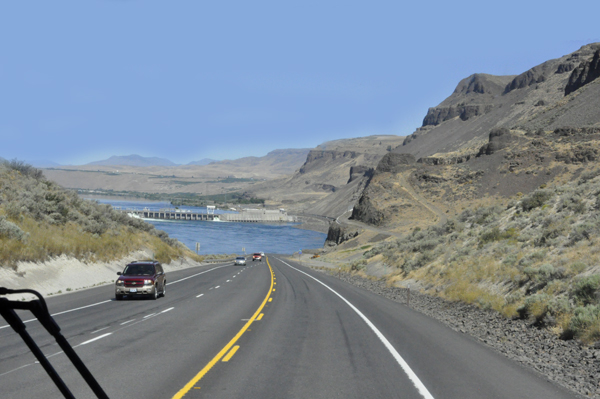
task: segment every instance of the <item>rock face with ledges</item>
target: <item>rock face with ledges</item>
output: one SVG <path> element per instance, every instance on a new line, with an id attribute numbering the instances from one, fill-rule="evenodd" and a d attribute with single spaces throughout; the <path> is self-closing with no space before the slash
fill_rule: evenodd
<path id="1" fill-rule="evenodd" d="M 485 155 L 491 155 L 496 152 L 507 147 L 511 144 L 518 140 L 515 136 L 511 135 L 510 131 L 506 128 L 495 128 L 490 132 L 489 137 L 489 141 L 486 145 L 482 146 L 479 152 L 478 156 Z"/>
<path id="2" fill-rule="evenodd" d="M 562 57 L 544 62 L 516 76 L 499 76 L 476 74 L 462 80 L 451 95 L 437 106 L 429 109 L 423 121 L 423 126 L 407 137 L 401 147 L 394 149 L 394 152 L 414 154 L 416 158 L 435 156 L 435 154 L 460 151 L 475 140 L 483 140 L 494 127 L 503 127 L 516 130 L 551 130 L 565 126 L 578 127 L 593 126 L 600 123 L 600 109 L 598 105 L 600 85 L 592 84 L 600 74 L 600 43 L 592 43 Z"/>
<path id="3" fill-rule="evenodd" d="M 591 60 L 582 62 L 579 66 L 575 68 L 570 76 L 569 81 L 565 89 L 565 95 L 568 95 L 573 92 L 596 79 L 600 76 L 600 50 L 597 50 Z"/>

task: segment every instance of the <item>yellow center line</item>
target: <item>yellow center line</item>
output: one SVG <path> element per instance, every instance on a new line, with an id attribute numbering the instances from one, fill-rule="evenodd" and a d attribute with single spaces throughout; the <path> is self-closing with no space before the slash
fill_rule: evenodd
<path id="1" fill-rule="evenodd" d="M 233 356 L 236 353 L 240 346 L 239 345 L 235 345 L 230 351 L 222 360 L 222 362 L 228 362 Z"/>
<path id="2" fill-rule="evenodd" d="M 257 318 L 257 319 L 255 320 L 260 321 L 264 315 L 264 313 L 261 313 Z"/>
<path id="3" fill-rule="evenodd" d="M 242 328 L 220 352 L 194 377 L 176 394 L 171 399 L 180 399 L 184 397 L 208 372 L 233 346 L 246 331 L 259 315 L 262 310 L 265 306 L 270 296 L 273 289 L 273 272 L 267 257 L 267 263 L 271 273 L 271 282 L 269 290 L 264 300 L 254 314 Z M 233 351 L 232 356 L 235 351 Z"/>

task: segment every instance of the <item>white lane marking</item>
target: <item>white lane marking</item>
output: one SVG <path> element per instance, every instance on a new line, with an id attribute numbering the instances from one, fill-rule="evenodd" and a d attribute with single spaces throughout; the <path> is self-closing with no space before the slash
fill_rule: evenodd
<path id="1" fill-rule="evenodd" d="M 147 315 L 142 318 L 145 319 L 152 316 L 154 316 L 158 313 L 154 313 Z"/>
<path id="2" fill-rule="evenodd" d="M 64 311 L 52 314 L 51 316 L 55 316 L 79 310 L 84 309 L 102 304 L 112 302 L 112 300 L 103 301 L 85 306 Z M 169 285 L 174 284 L 206 273 L 220 268 L 226 267 L 228 265 L 224 265 L 207 270 L 200 273 L 195 274 L 169 283 Z M 38 320 L 36 319 L 30 319 L 22 322 L 26 323 Z M 10 325 L 0 326 L 0 329 L 8 328 Z"/>
<path id="3" fill-rule="evenodd" d="M 292 266 L 280 259 L 276 258 L 278 260 L 289 267 L 307 276 L 316 281 L 331 291 L 346 303 L 350 308 L 356 312 L 378 337 L 413 383 L 423 398 L 428 399 L 434 399 L 431 394 L 410 367 L 392 345 L 367 317 L 341 295 L 330 287 L 316 278 Z"/>
<path id="4" fill-rule="evenodd" d="M 231 280 L 227 280 L 226 282 L 231 282 Z"/>
<path id="5" fill-rule="evenodd" d="M 0 373 L 0 377 L 8 374 L 13 372 L 24 368 L 33 365 L 31 364 L 28 364 L 21 366 L 12 370 L 5 372 L 1 374 Z"/>
<path id="6" fill-rule="evenodd" d="M 111 333 L 107 333 L 92 339 L 84 342 L 76 346 L 76 347 L 85 345 L 103 338 L 109 336 L 113 334 Z"/>
<path id="7" fill-rule="evenodd" d="M 107 333 L 89 340 L 77 345 L 73 346 L 75 348 L 85 345 L 103 338 L 111 335 L 114 333 Z M 39 361 L 35 361 L 34 363 L 27 364 L 16 368 L 12 370 L 0 374 L 0 377 L 27 367 L 35 364 L 39 364 Z M 155 316 L 159 314 L 165 313 L 169 311 L 174 309 L 174 307 L 166 309 L 157 314 L 149 315 L 145 317 Z M 47 355 L 46 358 L 50 358 L 65 353 L 62 351 L 49 355 Z M 127 321 L 120 324 L 122 326 L 129 323 L 136 321 L 136 318 L 131 320 Z M 121 331 L 119 330 L 123 329 L 129 327 L 129 326 L 118 329 L 113 332 Z M 138 321 L 139 322 L 147 321 L 143 319 Z M 96 331 L 100 331 L 109 327 L 104 328 Z"/>
<path id="8" fill-rule="evenodd" d="M 79 310 L 84 309 L 102 304 L 112 302 L 112 300 L 107 300 L 96 303 L 64 311 L 52 314 L 50 316 L 55 316 L 64 314 Z M 169 282 L 169 285 L 175 284 L 182 281 L 201 275 L 220 268 L 227 267 L 227 265 L 224 265 L 207 270 L 172 282 Z M 36 319 L 30 319 L 22 322 L 26 323 L 38 320 Z M 0 329 L 8 328 L 10 325 L 0 326 Z"/>
<path id="9" fill-rule="evenodd" d="M 175 284 L 188 279 L 201 275 L 220 268 L 227 267 L 227 265 L 223 265 L 225 266 L 221 266 L 210 269 L 184 278 L 171 282 L 167 283 L 170 285 Z"/>
<path id="10" fill-rule="evenodd" d="M 55 353 L 51 355 L 46 356 L 46 358 L 50 358 L 58 355 L 63 353 L 65 352 L 61 351 L 56 353 Z M 40 363 L 36 361 L 35 363 Z"/>
<path id="11" fill-rule="evenodd" d="M 90 333 L 90 334 L 94 334 L 98 332 L 109 328 L 110 327 L 103 327 L 105 328 L 101 328 Z"/>
<path id="12" fill-rule="evenodd" d="M 102 304 L 107 303 L 113 301 L 111 300 L 107 300 L 105 301 L 104 301 L 88 305 L 64 311 L 52 314 L 51 315 L 51 316 L 55 316 L 64 314 L 79 310 L 88 308 Z M 38 320 L 36 319 L 31 319 L 23 321 L 23 323 L 27 323 Z M 6 326 L 1 326 L 0 329 L 6 328 L 10 326 L 8 325 L 4 325 Z"/>
<path id="13" fill-rule="evenodd" d="M 215 289 L 221 288 L 220 287 L 220 286 L 216 286 Z"/>
<path id="14" fill-rule="evenodd" d="M 200 294 L 195 297 L 198 298 L 204 295 L 205 294 Z"/>

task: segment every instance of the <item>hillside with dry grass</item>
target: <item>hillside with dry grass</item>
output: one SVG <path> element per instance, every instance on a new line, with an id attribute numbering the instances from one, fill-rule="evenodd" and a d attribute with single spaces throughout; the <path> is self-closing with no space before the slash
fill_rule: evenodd
<path id="1" fill-rule="evenodd" d="M 517 76 L 500 77 L 482 74 L 473 75 L 461 81 L 452 95 L 436 107 L 430 108 L 420 128 L 380 160 L 356 203 L 346 227 L 333 226 L 338 230 L 362 228 L 361 234 L 337 234 L 341 239 L 331 242 L 321 255 L 322 259 L 369 276 L 384 277 L 390 285 L 418 287 L 426 293 L 495 310 L 506 316 L 526 319 L 536 326 L 548 328 L 563 339 L 575 338 L 588 344 L 600 341 L 600 160 L 600 78 L 600 43 L 593 43 L 563 57 L 545 62 Z"/>
<path id="2" fill-rule="evenodd" d="M 600 169 L 594 168 L 581 174 L 579 178 L 566 184 L 552 184 L 526 195 L 517 195 L 506 204 L 468 209 L 443 223 L 423 229 L 416 227 L 403 238 L 382 243 L 367 251 L 354 264 L 354 269 L 362 269 L 373 263 L 382 263 L 396 270 L 388 277 L 391 282 L 403 281 L 416 283 L 426 292 L 452 300 L 458 300 L 495 310 L 509 317 L 529 318 L 539 326 L 546 326 L 564 339 L 577 338 L 589 343 L 600 340 L 600 201 Z"/>
<path id="3" fill-rule="evenodd" d="M 63 255 L 88 262 L 117 260 L 135 251 L 145 250 L 154 254 L 155 258 L 164 263 L 183 257 L 197 257 L 177 240 L 169 238 L 165 232 L 157 230 L 150 224 L 138 219 L 131 218 L 125 214 L 114 210 L 109 206 L 82 199 L 74 192 L 65 190 L 53 182 L 46 179 L 41 171 L 19 161 L 0 163 L 0 267 L 18 268 L 19 262 L 44 262 Z"/>

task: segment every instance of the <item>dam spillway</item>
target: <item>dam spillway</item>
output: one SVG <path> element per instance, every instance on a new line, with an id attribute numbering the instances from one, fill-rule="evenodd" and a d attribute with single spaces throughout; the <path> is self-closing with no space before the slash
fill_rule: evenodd
<path id="1" fill-rule="evenodd" d="M 151 210 L 146 208 L 141 210 L 137 209 L 118 209 L 132 216 L 144 219 L 171 220 L 206 221 L 238 222 L 253 223 L 286 223 L 297 222 L 297 217 L 288 215 L 283 209 L 276 210 L 256 209 L 244 209 L 237 213 L 228 213 L 216 214 L 209 212 L 205 213 L 179 209 L 169 209 Z"/>

